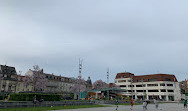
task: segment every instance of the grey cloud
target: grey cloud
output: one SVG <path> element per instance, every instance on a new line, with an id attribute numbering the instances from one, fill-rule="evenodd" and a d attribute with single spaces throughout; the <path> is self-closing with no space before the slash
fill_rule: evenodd
<path id="1" fill-rule="evenodd" d="M 102 1 L 100 0 L 91 1 L 81 0 L 77 1 L 69 0 L 59 0 L 53 1 L 49 0 L 43 1 L 44 0 L 30 1 L 17 0 L 13 1 L 5 0 L 0 2 L 0 11 L 1 15 L 0 22 L 0 49 L 1 53 L 0 58 L 0 64 L 8 63 L 16 67 L 24 72 L 36 64 L 44 68 L 47 72 L 59 74 L 66 76 L 78 76 L 78 58 L 84 58 L 84 65 L 83 74 L 85 77 L 90 76 L 95 80 L 102 77 L 105 81 L 106 70 L 109 66 L 111 74 L 111 82 L 113 82 L 116 72 L 129 71 L 137 74 L 164 73 L 175 73 L 179 80 L 185 79 L 181 76 L 187 73 L 186 63 L 188 54 L 187 51 L 188 21 L 188 14 L 187 1 L 163 0 L 154 1 L 148 0 L 117 1 L 107 0 Z"/>

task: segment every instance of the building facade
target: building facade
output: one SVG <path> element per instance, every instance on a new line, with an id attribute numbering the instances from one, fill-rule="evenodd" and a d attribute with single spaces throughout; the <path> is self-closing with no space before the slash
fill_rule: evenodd
<path id="1" fill-rule="evenodd" d="M 2 94 L 19 93 L 25 93 L 36 92 L 33 84 L 31 83 L 26 83 L 27 79 L 26 78 L 30 76 L 31 77 L 34 73 L 34 71 L 30 69 L 25 73 L 25 76 L 16 74 L 16 70 L 15 67 L 8 66 L 4 65 L 0 65 L 0 93 Z M 45 88 L 41 91 L 36 91 L 38 92 L 46 93 L 59 94 L 67 94 L 74 93 L 73 88 L 73 87 L 75 84 L 75 82 L 76 78 L 66 77 L 54 75 L 52 72 L 52 74 L 44 73 L 42 68 L 42 70 L 40 70 L 40 73 L 45 76 L 43 77 L 47 80 L 45 84 Z M 86 82 L 88 84 L 83 84 L 86 86 L 87 90 L 90 90 L 92 87 L 92 83 L 90 78 L 90 76 Z"/>
<path id="2" fill-rule="evenodd" d="M 16 92 L 17 79 L 17 75 L 15 67 L 8 66 L 4 65 L 0 65 L 0 89 L 1 93 L 9 93 Z"/>
<path id="3" fill-rule="evenodd" d="M 73 88 L 72 88 L 75 84 L 75 82 L 76 78 L 66 77 L 54 75 L 52 72 L 52 74 L 44 73 L 42 69 L 42 72 L 45 76 L 47 80 L 46 86 L 43 92 L 48 93 L 56 93 L 67 94 L 74 93 Z M 83 84 L 86 86 L 87 90 L 90 90 L 92 87 L 92 85 L 90 77 L 89 77 L 87 81 L 85 82 L 88 84 Z M 24 75 L 28 76 L 27 75 L 31 76 L 33 75 L 33 71 L 31 69 Z M 30 91 L 33 92 L 34 92 L 34 90 Z"/>
<path id="4" fill-rule="evenodd" d="M 119 86 L 122 89 L 126 89 L 127 91 L 123 93 L 124 96 L 128 96 L 133 98 L 134 99 L 142 99 L 152 100 L 153 98 L 165 101 L 171 101 L 180 100 L 181 98 L 179 83 L 174 75 L 166 74 L 155 74 L 149 75 L 135 76 L 134 74 L 127 72 L 123 72 L 125 73 L 118 73 L 116 76 L 115 80 L 115 84 Z"/>

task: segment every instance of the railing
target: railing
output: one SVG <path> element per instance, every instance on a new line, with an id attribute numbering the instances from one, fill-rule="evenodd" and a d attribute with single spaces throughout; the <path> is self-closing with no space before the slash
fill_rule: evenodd
<path id="1" fill-rule="evenodd" d="M 37 102 L 35 105 L 33 102 L 29 101 L 27 102 L 0 102 L 0 108 L 12 108 L 27 107 L 44 107 L 57 106 L 72 105 L 89 105 L 94 104 L 94 101 L 89 101 L 91 102 L 87 101 L 46 101 L 39 103 L 41 102 Z"/>

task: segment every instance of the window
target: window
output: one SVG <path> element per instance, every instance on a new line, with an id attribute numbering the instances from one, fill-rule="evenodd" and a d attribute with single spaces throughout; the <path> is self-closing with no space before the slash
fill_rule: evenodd
<path id="1" fill-rule="evenodd" d="M 130 91 L 132 90 L 128 90 L 128 92 L 135 92 L 135 90 Z"/>
<path id="2" fill-rule="evenodd" d="M 136 92 L 146 92 L 146 90 L 136 90 Z"/>
<path id="3" fill-rule="evenodd" d="M 161 92 L 166 92 L 166 89 L 161 89 Z"/>
<path id="4" fill-rule="evenodd" d="M 169 86 L 173 87 L 173 84 L 167 84 L 167 86 Z"/>
<path id="5" fill-rule="evenodd" d="M 131 82 L 131 80 L 128 80 L 128 82 Z"/>
<path id="6" fill-rule="evenodd" d="M 128 87 L 134 87 L 134 85 L 128 85 Z"/>
<path id="7" fill-rule="evenodd" d="M 126 80 L 120 80 L 117 82 L 121 83 L 122 82 L 126 82 Z"/>
<path id="8" fill-rule="evenodd" d="M 148 90 L 148 92 L 159 92 L 159 90 Z"/>
<path id="9" fill-rule="evenodd" d="M 157 86 L 159 85 L 157 84 L 147 84 L 148 87 Z"/>
<path id="10" fill-rule="evenodd" d="M 165 81 L 173 81 L 169 78 L 165 78 Z"/>
<path id="11" fill-rule="evenodd" d="M 145 87 L 145 84 L 141 85 L 136 85 L 136 87 Z"/>
<path id="12" fill-rule="evenodd" d="M 144 82 L 144 80 L 142 79 L 138 80 L 136 81 L 138 82 Z"/>
<path id="13" fill-rule="evenodd" d="M 159 85 L 161 86 L 165 86 L 165 84 L 163 83 L 161 84 Z"/>
<path id="14" fill-rule="evenodd" d="M 156 81 L 158 80 L 156 79 L 148 79 L 149 82 Z"/>
<path id="15" fill-rule="evenodd" d="M 120 87 L 126 87 L 126 85 L 120 85 Z"/>
<path id="16" fill-rule="evenodd" d="M 174 92 L 174 90 L 168 90 L 168 92 Z"/>

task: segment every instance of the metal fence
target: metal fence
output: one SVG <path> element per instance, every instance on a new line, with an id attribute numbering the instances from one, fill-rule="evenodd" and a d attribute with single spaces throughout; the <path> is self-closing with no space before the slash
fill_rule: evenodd
<path id="1" fill-rule="evenodd" d="M 91 105 L 95 103 L 94 101 L 51 101 L 37 102 L 35 105 L 33 102 L 29 101 L 27 102 L 0 102 L 0 108 L 12 108 L 27 107 L 44 107 L 57 106 L 72 105 Z"/>

